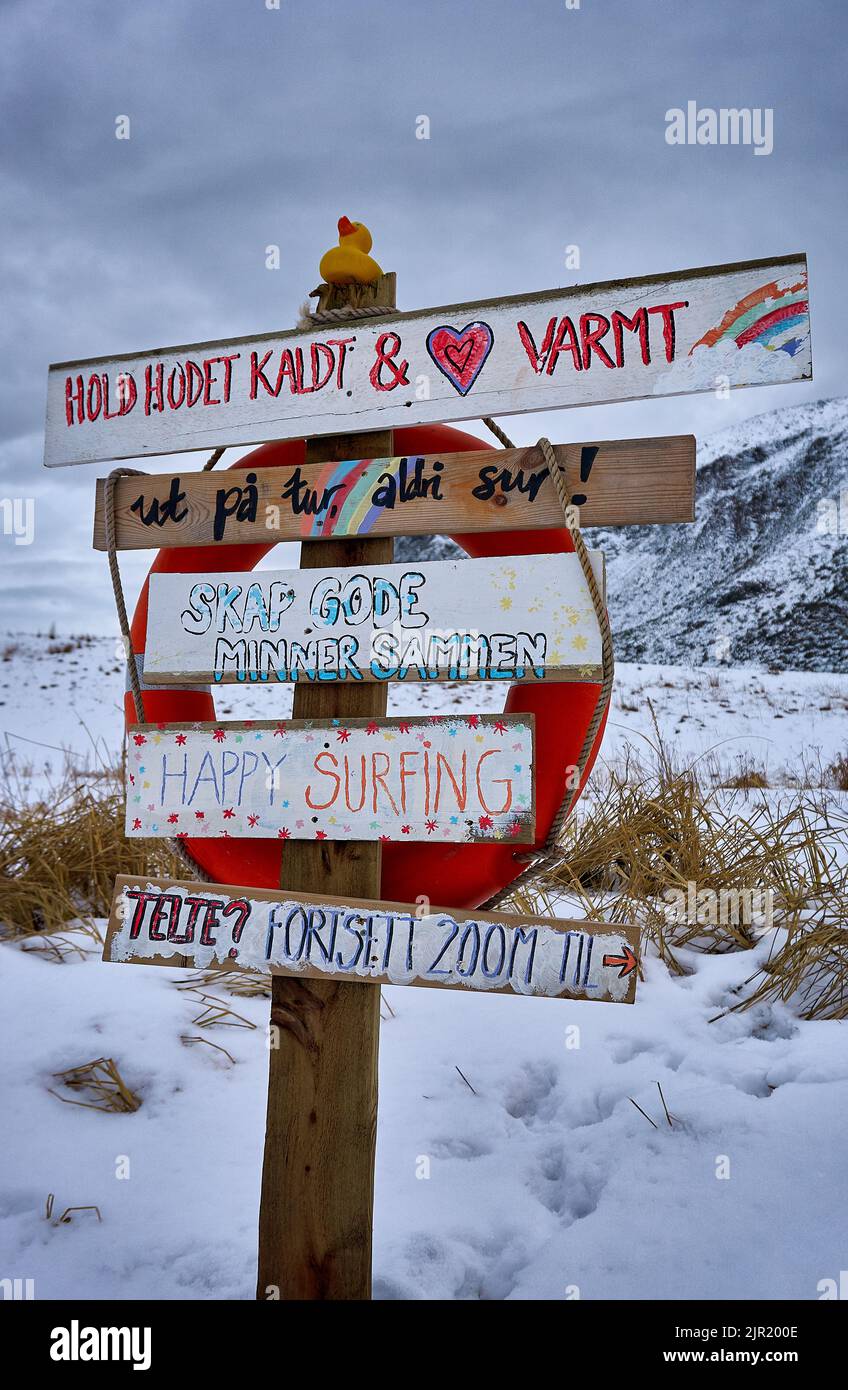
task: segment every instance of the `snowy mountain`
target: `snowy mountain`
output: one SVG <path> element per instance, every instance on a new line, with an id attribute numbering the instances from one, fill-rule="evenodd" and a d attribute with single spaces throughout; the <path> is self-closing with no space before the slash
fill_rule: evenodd
<path id="1" fill-rule="evenodd" d="M 618 659 L 690 665 L 719 664 L 819 671 L 848 671 L 848 402 L 848 397 L 768 412 L 708 437 L 699 449 L 695 524 L 590 530 L 586 536 L 606 553 L 608 569 L 608 593 Z M 449 541 L 415 539 L 398 546 L 400 557 L 443 558 L 453 551 Z"/>
<path id="2" fill-rule="evenodd" d="M 701 664 L 764 665 L 773 668 L 848 671 L 848 398 L 769 412 L 709 437 L 698 450 L 696 518 L 694 525 L 632 528 L 591 533 L 607 555 L 610 605 L 620 659 Z"/>

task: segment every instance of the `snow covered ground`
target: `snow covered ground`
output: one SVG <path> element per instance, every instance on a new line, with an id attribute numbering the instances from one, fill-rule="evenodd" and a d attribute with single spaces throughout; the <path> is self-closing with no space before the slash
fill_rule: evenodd
<path id="1" fill-rule="evenodd" d="M 487 1298 L 584 1299 L 817 1297 L 817 1283 L 845 1268 L 844 1156 L 848 1139 L 848 1065 L 842 1024 L 798 1022 L 782 1009 L 765 1008 L 709 1023 L 753 967 L 748 954 L 686 957 L 694 973 L 678 981 L 652 960 L 633 1007 L 386 989 L 381 1045 L 375 1245 L 375 1295 L 389 1299 Z M 97 957 L 60 964 L 7 945 L 2 948 L 0 1039 L 5 1139 L 0 1204 L 0 1263 L 4 1275 L 35 1279 L 36 1297 L 252 1298 L 267 1066 L 263 1029 L 267 1000 L 230 1000 L 232 1007 L 257 1027 L 204 1030 L 234 1058 L 180 1038 L 198 1035 L 199 998 L 173 987 L 181 972 L 103 965 Z M 134 1115 L 113 1115 L 63 1104 L 48 1092 L 54 1072 L 102 1055 L 113 1057 L 144 1103 Z M 67 1226 L 43 1218 L 47 1193 L 55 1193 L 54 1217 L 68 1206 L 98 1204 L 101 1214 L 79 1212 Z M 676 1123 L 665 1122 L 657 1081 Z M 657 1129 L 629 1102 L 631 1096 L 655 1122 Z"/>
<path id="2" fill-rule="evenodd" d="M 657 959 L 648 959 L 635 1007 L 396 988 L 384 990 L 375 1226 L 375 1295 L 402 1299 L 811 1298 L 848 1263 L 848 1228 L 844 1215 L 844 1154 L 848 1145 L 848 1051 L 845 1024 L 799 1021 L 787 1008 L 766 1005 L 713 1022 L 771 944 L 766 936 L 755 951 L 716 957 L 683 953 L 689 975 L 674 979 Z M 221 987 L 209 990 L 255 1027 L 203 1027 L 195 1022 L 204 1004 L 182 972 L 104 965 L 89 938 L 78 937 L 91 954 L 58 962 L 24 944 L 0 946 L 0 1107 L 4 1129 L 0 1197 L 0 1277 L 33 1278 L 37 1297 L 252 1298 L 267 1068 L 265 999 L 231 998 Z M 620 667 L 606 758 L 653 735 L 648 698 L 671 749 L 683 759 L 719 744 L 727 769 L 747 758 L 777 784 L 846 751 L 848 676 L 626 666 Z M 50 653 L 48 639 L 8 637 L 0 654 L 0 744 L 8 779 L 36 774 L 65 747 L 85 760 L 94 745 L 113 754 L 119 745 L 121 669 L 110 640 Z M 143 1103 L 133 1115 L 104 1114 L 64 1103 L 49 1093 L 54 1073 L 101 1056 L 112 1057 Z M 422 711 L 454 698 L 497 709 L 503 690 L 475 691 L 393 686 L 393 708 Z M 218 714 L 269 713 L 270 693 L 229 690 L 221 696 Z M 66 1207 L 90 1204 L 101 1212 L 78 1212 L 68 1225 L 54 1220 Z M 52 1221 L 43 1216 L 48 1193 L 56 1194 Z M 228 1052 L 190 1041 L 200 1035 Z M 669 1127 L 657 1082 L 674 1119 Z M 287 712 L 281 690 L 273 712 Z"/>

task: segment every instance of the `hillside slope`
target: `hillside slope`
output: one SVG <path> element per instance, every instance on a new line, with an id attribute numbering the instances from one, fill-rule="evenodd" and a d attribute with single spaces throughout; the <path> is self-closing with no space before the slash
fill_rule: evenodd
<path id="1" fill-rule="evenodd" d="M 762 665 L 781 669 L 847 671 L 848 660 L 848 495 L 839 518 L 840 491 L 848 488 L 848 397 L 767 413 L 709 437 L 698 450 L 696 522 L 692 525 L 595 531 L 590 534 L 607 555 L 610 606 L 620 659 L 688 664 Z"/>
<path id="2" fill-rule="evenodd" d="M 699 447 L 695 524 L 588 530 L 587 538 L 607 556 L 610 610 L 619 660 L 690 665 L 750 665 L 783 669 L 848 672 L 848 397 L 768 412 L 708 437 Z M 445 558 L 457 552 L 448 540 L 437 538 L 406 538 L 398 543 L 398 558 Z"/>

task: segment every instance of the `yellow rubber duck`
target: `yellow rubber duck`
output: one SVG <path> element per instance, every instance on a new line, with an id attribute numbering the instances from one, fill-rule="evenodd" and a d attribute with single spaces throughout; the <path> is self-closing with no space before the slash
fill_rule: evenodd
<path id="1" fill-rule="evenodd" d="M 324 281 L 332 285 L 361 284 L 370 284 L 375 282 L 384 274 L 377 262 L 368 255 L 373 243 L 369 229 L 362 223 L 350 221 L 345 215 L 338 220 L 339 245 L 326 252 L 320 261 L 319 270 Z"/>

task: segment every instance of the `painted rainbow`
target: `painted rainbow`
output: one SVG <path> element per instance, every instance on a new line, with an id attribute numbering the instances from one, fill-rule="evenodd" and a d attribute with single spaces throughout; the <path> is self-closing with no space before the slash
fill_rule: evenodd
<path id="1" fill-rule="evenodd" d="M 773 281 L 749 293 L 728 311 L 718 325 L 707 332 L 692 348 L 689 356 L 700 346 L 712 347 L 720 341 L 732 339 L 740 349 L 755 342 L 772 351 L 780 350 L 794 356 L 809 336 L 809 311 L 807 279 L 804 275 L 796 284 L 786 285 Z"/>
<path id="2" fill-rule="evenodd" d="M 315 493 L 319 496 L 333 489 L 329 505 L 315 516 L 304 516 L 300 526 L 303 537 L 330 537 L 337 531 L 346 535 L 364 535 L 370 532 L 376 519 L 386 508 L 372 504 L 372 497 L 377 486 L 398 485 L 402 464 L 407 463 L 407 458 L 398 456 L 393 458 L 331 462 L 318 474 L 314 484 Z"/>

